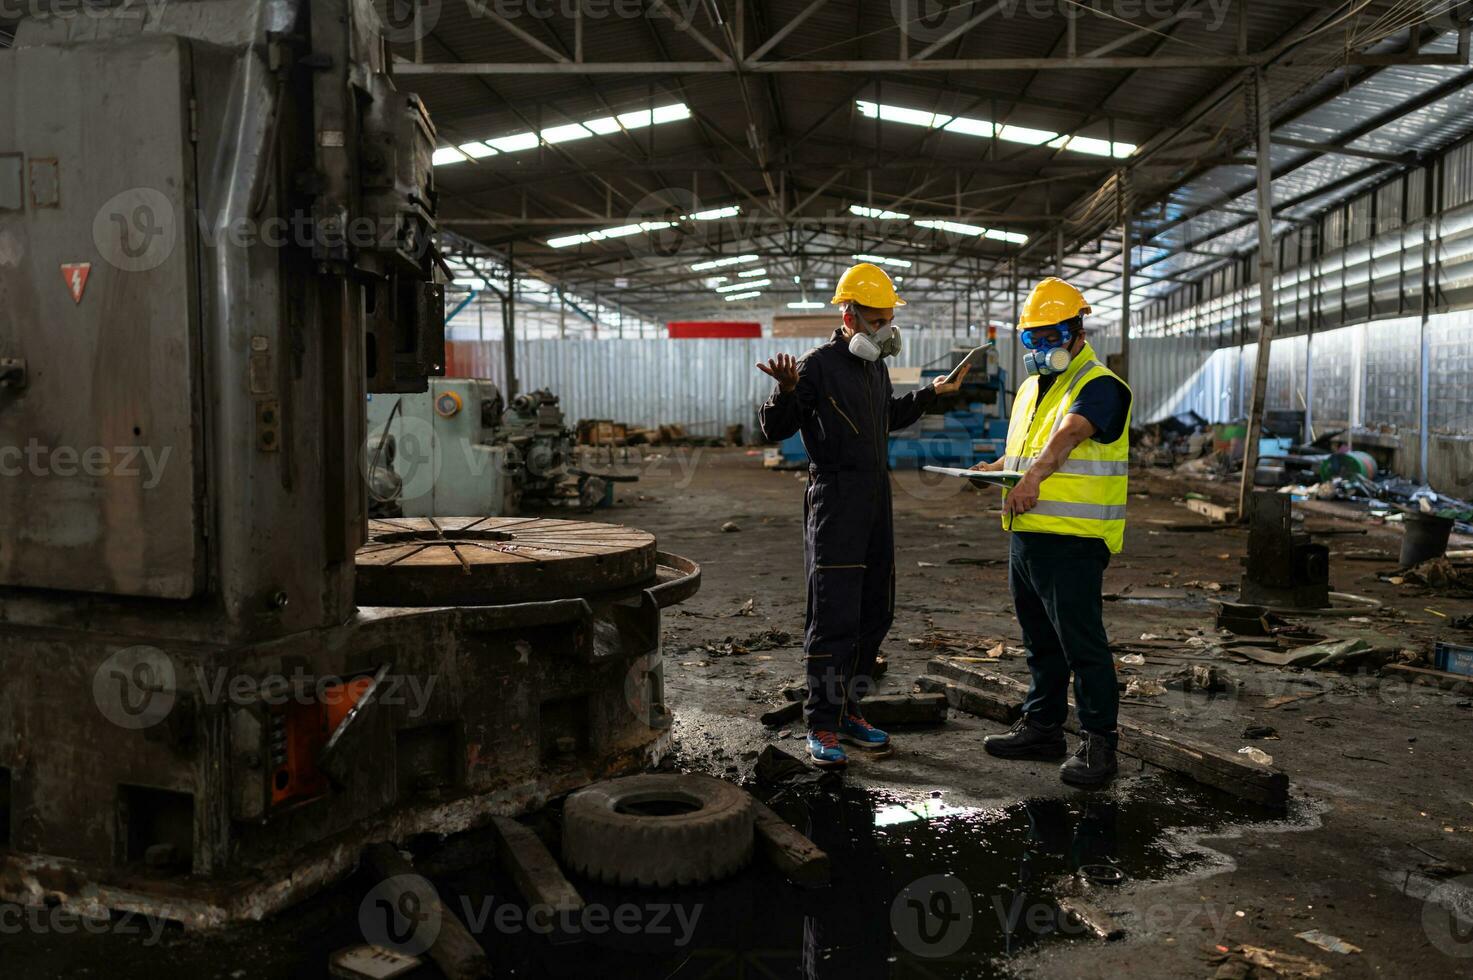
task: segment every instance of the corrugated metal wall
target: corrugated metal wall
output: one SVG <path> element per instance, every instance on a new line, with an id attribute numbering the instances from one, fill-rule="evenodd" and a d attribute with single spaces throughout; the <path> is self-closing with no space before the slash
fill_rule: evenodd
<path id="1" fill-rule="evenodd" d="M 697 340 L 575 340 L 535 339 L 516 342 L 515 358 L 521 391 L 547 387 L 557 394 L 569 419 L 606 418 L 641 426 L 678 423 L 694 434 L 719 435 L 732 423 L 755 428 L 758 408 L 771 392 L 772 382 L 755 365 L 781 352 L 800 356 L 816 345 L 812 338 L 766 338 L 758 340 L 703 339 Z M 448 375 L 488 378 L 505 390 L 502 343 L 468 341 L 448 344 Z M 954 346 L 967 346 L 969 341 L 948 335 L 905 334 L 899 366 L 922 366 L 942 360 Z M 1011 337 L 999 337 L 999 352 L 1004 369 L 1011 368 Z"/>
<path id="2" fill-rule="evenodd" d="M 807 338 L 766 338 L 759 340 L 530 340 L 517 342 L 516 355 L 522 390 L 546 387 L 560 395 L 569 418 L 610 418 L 636 425 L 681 424 L 694 434 L 719 435 L 730 424 L 742 424 L 755 431 L 757 409 L 771 391 L 771 382 L 754 365 L 778 353 L 804 354 L 815 342 Z M 1268 408 L 1303 410 L 1307 361 L 1313 366 L 1312 400 L 1317 431 L 1348 424 L 1388 432 L 1413 433 L 1417 426 L 1420 320 L 1413 316 L 1276 339 L 1270 365 Z M 1139 424 L 1191 409 L 1214 423 L 1244 416 L 1257 346 L 1213 348 L 1211 336 L 1142 337 L 1132 341 L 1132 384 L 1137 400 L 1133 418 Z M 1473 312 L 1434 315 L 1428 323 L 1430 432 L 1473 437 Z M 501 343 L 452 342 L 449 357 L 451 375 L 488 378 L 504 388 Z M 954 347 L 968 342 L 948 335 L 908 334 L 899 365 L 916 367 L 939 361 Z M 1002 367 L 1012 371 L 1012 337 L 1000 336 L 999 349 Z M 1101 356 L 1115 351 L 1118 339 L 1109 334 L 1094 338 Z"/>

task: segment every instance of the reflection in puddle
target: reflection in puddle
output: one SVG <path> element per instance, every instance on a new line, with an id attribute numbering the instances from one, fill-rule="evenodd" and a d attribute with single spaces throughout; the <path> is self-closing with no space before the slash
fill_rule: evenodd
<path id="1" fill-rule="evenodd" d="M 1123 914 L 1124 928 L 1178 930 L 1232 911 L 1209 908 L 1133 908 L 1118 886 L 1200 869 L 1214 856 L 1183 841 L 1174 830 L 1208 831 L 1276 817 L 1228 796 L 1156 772 L 1121 780 L 1111 791 L 1023 801 L 982 800 L 864 790 L 831 778 L 764 792 L 771 806 L 830 854 L 833 881 L 826 889 L 804 890 L 791 885 L 761 860 L 737 877 L 719 884 L 656 891 L 614 887 L 574 880 L 587 905 L 584 916 L 549 931 L 532 927 L 518 889 L 494 863 L 493 848 L 472 834 L 449 846 L 476 861 L 463 871 L 431 876 L 447 906 L 477 931 L 497 977 L 701 978 L 764 977 L 858 980 L 887 977 L 981 978 L 1003 976 L 1005 958 L 1042 944 L 1082 937 L 1079 925 L 1061 914 L 1057 902 L 1066 892 Z M 104 964 L 115 980 L 151 980 L 160 975 L 224 975 L 248 961 L 252 978 L 325 976 L 328 957 L 336 949 L 362 942 L 361 902 L 375 883 L 362 872 L 272 922 L 202 936 L 171 934 L 152 948 L 120 935 L 89 937 L 86 949 L 53 936 L 15 936 L 6 953 L 23 975 L 55 975 L 58 962 Z M 426 962 L 410 980 L 440 975 Z M 423 852 L 421 866 L 433 869 L 436 846 Z"/>

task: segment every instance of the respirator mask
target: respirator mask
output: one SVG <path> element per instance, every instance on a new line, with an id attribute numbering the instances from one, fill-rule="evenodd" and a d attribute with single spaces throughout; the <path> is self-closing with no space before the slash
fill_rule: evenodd
<path id="1" fill-rule="evenodd" d="M 1021 360 L 1028 375 L 1053 375 L 1063 373 L 1071 363 L 1072 356 L 1067 349 L 1073 338 L 1073 321 L 1050 327 L 1022 330 L 1019 336 L 1020 341 L 1027 351 Z"/>
<path id="2" fill-rule="evenodd" d="M 887 322 L 872 333 L 857 330 L 851 337 L 848 345 L 851 353 L 865 361 L 876 361 L 884 357 L 893 357 L 900 353 L 902 345 L 900 329 L 892 322 Z M 851 314 L 866 328 L 870 325 L 859 313 L 851 310 Z"/>

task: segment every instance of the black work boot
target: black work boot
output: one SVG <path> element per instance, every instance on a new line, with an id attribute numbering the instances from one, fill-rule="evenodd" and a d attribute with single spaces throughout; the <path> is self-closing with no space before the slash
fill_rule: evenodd
<path id="1" fill-rule="evenodd" d="M 1067 747 L 1061 726 L 1045 727 L 1024 716 L 1018 720 L 1006 734 L 990 735 L 984 738 L 983 745 L 986 752 L 999 758 L 1050 760 L 1062 758 L 1067 753 Z"/>
<path id="2" fill-rule="evenodd" d="M 1108 783 L 1118 771 L 1116 755 L 1116 736 L 1082 732 L 1079 745 L 1072 757 L 1060 767 L 1060 779 L 1069 785 L 1086 788 L 1095 788 Z"/>

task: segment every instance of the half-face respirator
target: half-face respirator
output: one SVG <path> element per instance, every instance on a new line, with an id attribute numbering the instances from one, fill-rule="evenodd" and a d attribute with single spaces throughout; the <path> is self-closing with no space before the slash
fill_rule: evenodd
<path id="1" fill-rule="evenodd" d="M 1067 349 L 1073 339 L 1072 322 L 1065 322 L 1052 327 L 1022 330 L 1019 336 L 1020 341 L 1027 350 L 1022 359 L 1023 366 L 1029 375 L 1052 375 L 1061 373 L 1067 369 L 1073 357 Z"/>
<path id="2" fill-rule="evenodd" d="M 848 346 L 851 353 L 864 360 L 873 362 L 883 357 L 891 357 L 899 354 L 902 346 L 900 329 L 892 323 L 888 323 L 871 333 L 857 331 L 851 336 Z M 859 314 L 854 313 L 855 318 L 867 327 L 868 325 Z"/>

